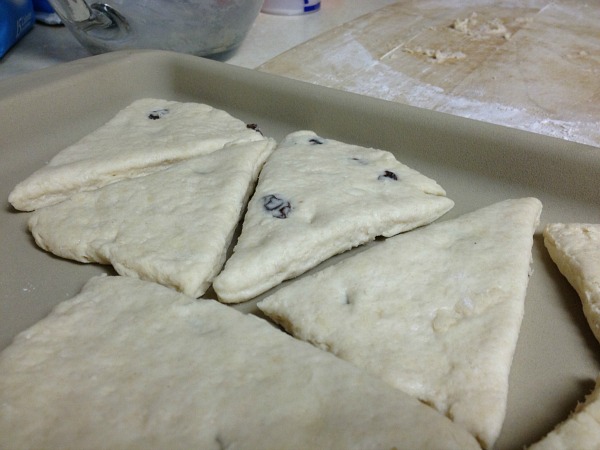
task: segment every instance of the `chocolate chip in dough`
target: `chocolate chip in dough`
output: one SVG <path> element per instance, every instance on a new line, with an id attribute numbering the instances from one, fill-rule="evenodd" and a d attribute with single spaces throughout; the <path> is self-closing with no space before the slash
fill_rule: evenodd
<path id="1" fill-rule="evenodd" d="M 169 109 L 159 109 L 151 111 L 148 115 L 148 118 L 152 120 L 157 120 L 165 116 L 169 113 Z"/>
<path id="2" fill-rule="evenodd" d="M 383 173 L 378 176 L 378 180 L 386 180 L 384 179 L 398 180 L 398 179 L 397 175 L 394 172 L 386 170 Z"/>
<path id="3" fill-rule="evenodd" d="M 290 213 L 292 209 L 291 203 L 280 196 L 272 194 L 262 197 L 264 209 L 270 213 L 274 218 L 286 219 Z"/>
<path id="4" fill-rule="evenodd" d="M 264 136 L 262 132 L 259 128 L 258 124 L 254 123 L 245 124 L 248 129 L 251 129 L 259 133 Z"/>

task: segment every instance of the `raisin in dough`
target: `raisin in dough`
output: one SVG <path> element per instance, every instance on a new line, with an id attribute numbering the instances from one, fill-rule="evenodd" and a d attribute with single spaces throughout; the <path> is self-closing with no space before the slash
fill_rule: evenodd
<path id="1" fill-rule="evenodd" d="M 546 226 L 544 230 L 544 243 L 551 257 L 561 272 L 577 292 L 582 302 L 584 313 L 595 336 L 600 342 L 600 224 L 562 223 L 553 223 Z"/>
<path id="2" fill-rule="evenodd" d="M 247 316 L 213 300 L 195 300 L 156 284 L 125 277 L 97 277 L 90 280 L 79 295 L 58 305 L 49 316 L 21 334 L 0 355 L 0 448 L 155 449 L 357 449 L 478 449 L 474 438 L 439 413 L 334 356 L 292 338 L 255 316 Z"/>
<path id="3" fill-rule="evenodd" d="M 233 144 L 213 153 L 180 162 L 160 171 L 141 177 L 123 180 L 92 191 L 78 193 L 63 202 L 34 211 L 29 220 L 29 227 L 38 246 L 59 256 L 82 262 L 95 262 L 112 265 L 118 273 L 160 283 L 197 298 L 203 294 L 222 267 L 236 227 L 253 189 L 261 167 L 276 145 L 271 139 L 244 144 Z"/>
<path id="4" fill-rule="evenodd" d="M 220 110 L 204 104 L 192 103 L 183 103 L 158 99 L 142 99 L 136 101 L 121 111 L 111 120 L 76 143 L 62 150 L 45 166 L 17 185 L 9 195 L 9 201 L 16 209 L 29 211 L 61 201 L 78 191 L 89 190 L 111 183 L 120 179 L 143 175 L 180 160 L 213 152 L 232 142 L 250 142 L 264 139 L 261 134 L 248 128 L 245 123 Z"/>
<path id="5" fill-rule="evenodd" d="M 263 312 L 297 337 L 330 351 L 381 378 L 390 384 L 424 401 L 466 428 L 487 448 L 491 448 L 498 436 L 505 416 L 509 373 L 522 319 L 529 276 L 533 235 L 542 208 L 538 199 L 527 198 L 501 202 L 451 220 L 435 224 L 391 238 L 361 253 L 282 288 L 257 304 Z"/>
<path id="6" fill-rule="evenodd" d="M 278 147 L 266 163 L 244 219 L 243 230 L 232 255 L 221 274 L 215 279 L 214 288 L 220 300 L 227 303 L 245 301 L 262 293 L 286 279 L 299 275 L 330 257 L 371 240 L 378 236 L 391 236 L 431 222 L 447 212 L 454 204 L 436 182 L 397 161 L 391 153 L 357 146 L 322 138 L 309 131 L 301 131 L 289 135 Z"/>
<path id="7" fill-rule="evenodd" d="M 595 388 L 591 394 L 587 396 L 584 403 L 578 404 L 572 415 L 566 420 L 558 425 L 547 435 L 538 442 L 530 446 L 528 450 L 571 450 L 594 449 L 600 448 L 600 378 L 597 378 Z"/>

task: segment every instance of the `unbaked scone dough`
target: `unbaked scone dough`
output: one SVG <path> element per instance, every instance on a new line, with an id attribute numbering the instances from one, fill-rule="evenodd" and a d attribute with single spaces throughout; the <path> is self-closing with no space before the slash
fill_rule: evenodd
<path id="1" fill-rule="evenodd" d="M 600 448 L 600 378 L 597 378 L 595 388 L 591 394 L 587 396 L 585 402 L 578 405 L 573 413 L 568 419 L 556 426 L 556 428 L 538 442 L 527 448 L 530 450 L 591 450 Z"/>
<path id="2" fill-rule="evenodd" d="M 111 120 L 72 145 L 62 150 L 46 165 L 18 184 L 9 195 L 9 201 L 16 209 L 28 211 L 59 202 L 79 191 L 91 190 L 122 179 L 143 175 L 162 168 L 177 161 L 213 152 L 232 142 L 248 142 L 265 139 L 260 133 L 248 128 L 246 124 L 223 111 L 204 104 L 189 102 L 184 103 L 159 99 L 144 98 L 136 101 L 116 114 Z"/>
<path id="3" fill-rule="evenodd" d="M 577 292 L 581 300 L 585 316 L 596 338 L 600 341 L 600 224 L 565 223 L 553 223 L 547 225 L 544 230 L 544 243 L 551 257 L 561 272 Z"/>
<path id="4" fill-rule="evenodd" d="M 469 430 L 487 448 L 492 448 L 500 432 L 505 417 L 509 374 L 524 311 L 524 303 L 530 272 L 533 238 L 542 207 L 536 198 L 524 198 L 497 203 L 452 220 L 437 223 L 393 237 L 321 271 L 291 283 L 260 302 L 258 306 L 265 314 L 294 335 L 351 362 L 432 406 Z"/>
<path id="5" fill-rule="evenodd" d="M 298 276 L 330 257 L 381 236 L 391 236 L 432 222 L 451 209 L 454 203 L 446 197 L 444 189 L 433 180 L 397 161 L 391 153 L 323 138 L 310 131 L 300 131 L 288 135 L 266 162 L 245 216 L 241 235 L 224 269 L 215 279 L 214 288 L 220 300 L 227 303 L 241 302 L 252 298 L 288 279 Z"/>
<path id="6" fill-rule="evenodd" d="M 297 450 L 316 449 L 478 449 L 478 445 L 468 433 L 437 412 L 336 357 L 290 337 L 259 318 L 245 315 L 210 299 L 198 301 L 153 283 L 121 276 L 92 278 L 77 297 L 59 304 L 49 316 L 21 334 L 0 355 L 0 448 L 75 449 L 249 449 Z"/>
<path id="7" fill-rule="evenodd" d="M 220 150 L 174 164 L 162 170 L 145 176 L 122 180 L 92 191 L 79 192 L 61 203 L 41 208 L 33 212 L 28 223 L 37 244 L 42 248 L 59 256 L 82 262 L 95 262 L 112 265 L 119 274 L 157 282 L 195 297 L 202 296 L 224 264 L 227 251 L 263 164 L 275 146 L 273 140 L 261 140 L 242 144 L 231 144 Z"/>

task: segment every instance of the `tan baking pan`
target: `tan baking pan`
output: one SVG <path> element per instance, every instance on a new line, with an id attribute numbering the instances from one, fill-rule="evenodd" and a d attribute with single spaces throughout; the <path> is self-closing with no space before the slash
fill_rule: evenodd
<path id="1" fill-rule="evenodd" d="M 1 268 L 0 275 L 0 348 L 7 346 L 14 335 L 46 315 L 54 305 L 75 295 L 90 276 L 111 270 L 106 267 L 69 262 L 52 256 L 37 248 L 25 227 L 28 214 L 14 211 L 6 199 L 13 186 L 49 160 L 59 150 L 99 126 L 136 98 L 151 97 L 204 102 L 224 109 L 243 120 L 259 124 L 263 133 L 281 139 L 288 131 L 310 128 L 323 136 L 393 151 L 398 159 L 438 181 L 457 204 L 441 221 L 509 197 L 536 196 L 544 203 L 541 226 L 550 221 L 600 222 L 600 149 L 507 128 L 333 90 L 194 57 L 165 52 L 144 51 L 111 53 L 58 66 L 0 82 L 0 112 L 1 195 L 5 202 L 0 215 Z M 539 439 L 570 412 L 591 388 L 600 367 L 600 344 L 594 339 L 581 312 L 580 300 L 547 256 L 538 230 L 534 247 L 533 275 L 529 284 L 524 321 L 511 374 L 508 412 L 497 449 L 518 449 Z M 241 307 L 252 311 L 253 302 Z"/>

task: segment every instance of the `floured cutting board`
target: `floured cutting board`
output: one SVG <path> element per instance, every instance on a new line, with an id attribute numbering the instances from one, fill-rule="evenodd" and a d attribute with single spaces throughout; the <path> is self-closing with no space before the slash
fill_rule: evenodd
<path id="1" fill-rule="evenodd" d="M 553 1 L 541 0 L 494 2 L 480 0 L 443 2 L 414 0 L 393 4 L 336 28 L 282 54 L 260 66 L 259 70 L 321 85 L 531 131 L 600 147 L 600 4 L 566 0 Z"/>

